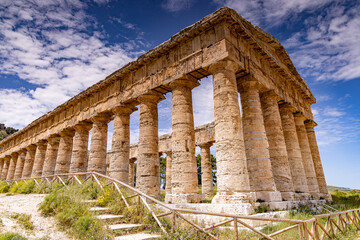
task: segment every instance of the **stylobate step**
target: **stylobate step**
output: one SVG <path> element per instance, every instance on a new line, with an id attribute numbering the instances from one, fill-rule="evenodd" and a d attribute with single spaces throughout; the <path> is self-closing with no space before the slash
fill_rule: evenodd
<path id="1" fill-rule="evenodd" d="M 144 233 L 135 233 L 137 234 L 132 234 L 119 236 L 114 238 L 116 240 L 141 240 L 152 239 L 156 239 L 161 238 L 161 235 L 152 234 Z"/>

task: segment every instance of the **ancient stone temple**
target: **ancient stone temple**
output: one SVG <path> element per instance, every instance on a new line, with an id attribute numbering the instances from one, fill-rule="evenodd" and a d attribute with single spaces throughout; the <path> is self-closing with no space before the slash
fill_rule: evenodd
<path id="1" fill-rule="evenodd" d="M 210 146 L 216 145 L 217 183 L 217 192 L 212 201 L 213 204 L 236 204 L 251 205 L 257 201 L 273 203 L 295 201 L 305 199 L 330 199 L 327 188 L 314 131 L 315 124 L 310 106 L 317 102 L 305 81 L 301 78 L 282 45 L 274 37 L 247 21 L 230 8 L 222 8 L 198 22 L 184 29 L 161 44 L 33 122 L 23 129 L 0 142 L 0 164 L 1 180 L 7 180 L 46 176 L 57 174 L 83 172 L 97 172 L 108 175 L 131 185 L 136 181 L 136 187 L 148 195 L 158 198 L 160 194 L 160 176 L 159 153 L 167 154 L 166 179 L 166 201 L 174 203 L 199 202 L 204 196 L 213 197 L 213 188 L 210 158 Z M 199 86 L 199 79 L 212 75 L 214 104 L 214 123 L 196 127 L 194 125 L 191 90 Z M 158 104 L 167 92 L 172 92 L 172 134 L 158 136 Z M 139 131 L 139 143 L 130 146 L 130 114 L 140 110 Z M 198 186 L 195 146 L 201 147 L 202 185 L 202 195 L 198 194 Z M 107 153 L 108 123 L 114 119 L 114 127 L 111 150 Z M 90 129 L 92 131 L 89 151 L 88 146 Z M 137 163 L 136 179 L 134 179 L 134 167 Z"/>

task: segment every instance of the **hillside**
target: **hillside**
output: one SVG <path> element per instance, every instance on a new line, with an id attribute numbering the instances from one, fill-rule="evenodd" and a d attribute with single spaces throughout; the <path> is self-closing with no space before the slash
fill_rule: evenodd
<path id="1" fill-rule="evenodd" d="M 1 123 L 0 124 L 0 141 L 7 137 L 8 136 L 18 131 L 19 130 L 11 127 L 6 127 L 5 124 Z"/>

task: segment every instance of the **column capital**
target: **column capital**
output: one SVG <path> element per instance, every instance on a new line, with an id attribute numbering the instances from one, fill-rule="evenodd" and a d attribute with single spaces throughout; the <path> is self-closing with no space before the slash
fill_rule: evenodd
<path id="1" fill-rule="evenodd" d="M 156 104 L 165 99 L 164 95 L 162 94 L 154 91 L 150 91 L 150 92 L 144 94 L 138 97 L 139 102 L 142 103 L 148 102 L 152 102 L 156 103 Z"/>
<path id="2" fill-rule="evenodd" d="M 165 151 L 164 153 L 168 156 L 172 154 L 172 151 Z"/>
<path id="3" fill-rule="evenodd" d="M 194 79 L 188 76 L 184 75 L 184 76 L 171 82 L 169 85 L 172 90 L 173 90 L 178 87 L 187 87 L 191 89 L 192 89 L 200 85 L 197 79 Z"/>
<path id="4" fill-rule="evenodd" d="M 268 101 L 275 101 L 277 102 L 282 98 L 280 97 L 276 94 L 274 90 L 271 90 L 261 93 L 261 98 Z"/>
<path id="5" fill-rule="evenodd" d="M 128 115 L 139 109 L 134 106 L 129 104 L 124 104 L 126 105 L 121 105 L 114 108 L 112 111 L 115 115 Z"/>
<path id="6" fill-rule="evenodd" d="M 283 103 L 279 105 L 280 110 L 284 110 L 288 111 L 292 113 L 294 113 L 298 110 L 290 103 Z"/>
<path id="7" fill-rule="evenodd" d="M 13 152 L 15 153 L 11 153 L 11 157 L 13 158 L 17 158 L 19 154 L 18 152 Z"/>
<path id="8" fill-rule="evenodd" d="M 55 143 L 60 141 L 60 135 L 56 134 L 52 134 L 54 135 L 50 135 L 47 139 L 48 142 L 51 143 Z"/>
<path id="9" fill-rule="evenodd" d="M 229 60 L 221 60 L 209 66 L 208 70 L 211 74 L 215 74 L 220 71 L 233 71 L 234 73 L 238 71 L 240 68 L 240 64 L 236 63 L 235 61 Z"/>
<path id="10" fill-rule="evenodd" d="M 129 161 L 129 163 L 136 163 L 134 162 L 138 159 L 136 158 L 130 158 Z"/>
<path id="11" fill-rule="evenodd" d="M 75 133 L 75 132 L 73 128 L 66 128 L 68 129 L 63 129 L 59 134 L 61 137 L 66 136 L 73 137 Z"/>
<path id="12" fill-rule="evenodd" d="M 36 145 L 32 144 L 26 147 L 27 152 L 28 151 L 35 151 L 36 149 Z"/>
<path id="13" fill-rule="evenodd" d="M 87 121 L 83 121 L 79 123 L 74 126 L 74 129 L 77 130 L 85 130 L 89 131 L 92 127 L 92 123 Z"/>
<path id="14" fill-rule="evenodd" d="M 94 123 L 100 122 L 104 122 L 109 123 L 112 119 L 113 114 L 110 112 L 103 112 L 99 114 L 98 114 L 90 119 Z"/>
<path id="15" fill-rule="evenodd" d="M 318 124 L 313 120 L 309 120 L 311 119 L 307 120 L 306 119 L 305 124 L 306 128 L 313 128 L 317 126 Z"/>
<path id="16" fill-rule="evenodd" d="M 240 92 L 252 91 L 256 90 L 260 92 L 261 91 L 263 91 L 263 87 L 259 81 L 251 76 L 245 76 L 238 81 L 237 86 L 239 92 L 242 93 Z"/>
<path id="17" fill-rule="evenodd" d="M 304 123 L 306 119 L 306 118 L 301 112 L 297 112 L 295 113 L 294 114 L 295 124 L 297 125 L 304 124 Z"/>
<path id="18" fill-rule="evenodd" d="M 201 143 L 197 144 L 198 147 L 203 148 L 209 148 L 214 144 L 210 142 L 203 142 L 205 143 Z"/>
<path id="19" fill-rule="evenodd" d="M 47 140 L 39 140 L 36 144 L 36 146 L 41 147 L 42 146 L 46 146 L 47 142 Z"/>

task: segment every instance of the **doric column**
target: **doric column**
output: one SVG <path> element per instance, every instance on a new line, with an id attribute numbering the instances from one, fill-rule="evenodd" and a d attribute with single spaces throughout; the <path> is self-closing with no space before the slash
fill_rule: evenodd
<path id="1" fill-rule="evenodd" d="M 14 175 L 14 179 L 21 179 L 24 166 L 26 154 L 26 149 L 23 149 L 19 151 L 18 157 L 17 161 Z"/>
<path id="2" fill-rule="evenodd" d="M 56 161 L 58 153 L 60 138 L 60 136 L 58 135 L 54 135 L 47 139 L 47 145 L 44 163 L 43 169 L 42 176 L 49 176 L 54 175 L 56 163 Z"/>
<path id="3" fill-rule="evenodd" d="M 85 172 L 87 171 L 86 166 L 87 157 L 87 153 L 89 138 L 89 132 L 92 126 L 92 124 L 88 122 L 82 122 L 74 126 L 75 132 L 73 145 L 72 152 L 70 167 L 70 173 L 74 173 Z"/>
<path id="4" fill-rule="evenodd" d="M 243 115 L 243 125 L 245 148 L 247 159 L 251 190 L 256 191 L 257 200 L 258 199 L 268 202 L 275 202 L 282 201 L 281 193 L 277 191 L 271 165 L 268 140 L 266 135 L 263 115 L 259 93 L 259 83 L 255 80 L 242 79 L 242 81 L 239 86 Z"/>
<path id="5" fill-rule="evenodd" d="M 289 201 L 294 200 L 294 193 L 295 191 L 293 185 L 286 146 L 281 120 L 278 103 L 279 98 L 273 91 L 269 91 L 261 94 L 261 100 L 262 108 L 263 112 L 266 135 L 268 139 L 271 164 L 277 190 L 281 192 L 282 199 Z"/>
<path id="6" fill-rule="evenodd" d="M 201 174 L 202 190 L 202 194 L 206 197 L 211 197 L 214 195 L 213 184 L 212 166 L 211 161 L 210 148 L 212 144 L 213 143 L 205 143 L 198 146 L 201 148 Z"/>
<path id="7" fill-rule="evenodd" d="M 24 166 L 21 179 L 22 178 L 30 178 L 31 176 L 33 166 L 34 162 L 36 149 L 36 145 L 31 145 L 25 148 L 27 149 L 26 153 Z"/>
<path id="8" fill-rule="evenodd" d="M 88 172 L 97 172 L 102 174 L 106 174 L 106 165 L 107 145 L 108 123 L 110 122 L 112 114 L 108 113 L 102 113 L 97 116 L 91 119 L 93 123 L 90 148 L 90 153 L 88 165 Z"/>
<path id="9" fill-rule="evenodd" d="M 286 146 L 288 157 L 289 164 L 292 178 L 295 192 L 297 197 L 301 197 L 308 198 L 309 196 L 309 190 L 307 185 L 307 181 L 303 164 L 301 152 L 297 134 L 295 124 L 293 113 L 296 109 L 288 103 L 279 105 L 281 119 L 283 130 Z"/>
<path id="10" fill-rule="evenodd" d="M 12 153 L 11 156 L 8 172 L 6 180 L 13 180 L 16 167 L 18 156 L 20 154 L 16 153 Z"/>
<path id="11" fill-rule="evenodd" d="M 58 152 L 56 160 L 55 169 L 54 173 L 57 174 L 64 174 L 69 173 L 71 157 L 72 153 L 73 144 L 74 130 L 72 129 L 66 129 L 59 133 L 60 137 Z"/>
<path id="12" fill-rule="evenodd" d="M 166 190 L 165 188 L 166 194 L 171 194 L 172 192 L 172 152 L 166 152 Z"/>
<path id="13" fill-rule="evenodd" d="M 305 125 L 308 138 L 311 151 L 311 153 L 314 165 L 316 176 L 318 183 L 320 193 L 324 196 L 321 196 L 327 199 L 331 201 L 331 197 L 328 193 L 327 185 L 326 182 L 324 174 L 319 151 L 315 134 L 314 127 L 318 125 L 312 120 L 309 120 L 305 122 Z"/>
<path id="14" fill-rule="evenodd" d="M 172 165 L 171 194 L 166 195 L 166 201 L 174 203 L 200 202 L 201 197 L 198 193 L 198 187 L 197 168 L 195 156 L 195 138 L 194 123 L 192 103 L 192 95 L 191 90 L 200 84 L 196 81 L 185 78 L 179 79 L 171 83 L 170 86 L 172 89 L 172 135 L 171 139 L 172 149 Z"/>
<path id="15" fill-rule="evenodd" d="M 129 162 L 130 140 L 130 114 L 137 109 L 130 106 L 119 106 L 113 110 L 114 116 L 115 114 L 111 149 L 109 157 L 109 176 L 125 183 L 128 183 L 129 169 Z"/>
<path id="16" fill-rule="evenodd" d="M 2 172 L 4 164 L 4 158 L 0 158 L 0 180 L 4 180 L 2 178 Z"/>
<path id="17" fill-rule="evenodd" d="M 159 198 L 160 194 L 160 165 L 158 149 L 158 112 L 157 103 L 165 98 L 160 94 L 150 93 L 144 95 L 139 98 L 140 104 L 139 136 L 137 164 L 136 181 L 136 187 L 141 191 L 155 198 Z"/>
<path id="18" fill-rule="evenodd" d="M 47 141 L 45 140 L 41 140 L 43 141 L 39 141 L 36 145 L 37 147 L 33 166 L 32 173 L 31 177 L 41 177 L 45 158 L 46 151 L 47 145 Z"/>
<path id="19" fill-rule="evenodd" d="M 251 203 L 255 202 L 255 197 L 254 193 L 250 193 L 249 175 L 248 174 L 243 137 L 243 132 L 239 104 L 237 87 L 235 73 L 237 69 L 237 65 L 230 61 L 222 61 L 210 67 L 209 71 L 213 74 L 214 108 L 214 125 L 217 161 L 217 184 L 218 192 L 211 202 L 214 203 Z"/>
<path id="20" fill-rule="evenodd" d="M 1 175 L 1 180 L 6 180 L 9 168 L 11 157 L 12 156 L 5 156 Z"/>
<path id="21" fill-rule="evenodd" d="M 294 116 L 296 129 L 300 147 L 301 151 L 302 159 L 304 167 L 306 177 L 309 190 L 309 192 L 315 199 L 319 199 L 319 189 L 315 171 L 308 139 L 306 129 L 304 123 L 305 119 L 306 120 L 305 116 L 300 113 L 295 113 Z"/>
<path id="22" fill-rule="evenodd" d="M 129 173 L 128 178 L 129 186 L 133 187 L 134 185 L 134 170 L 136 158 L 131 158 L 133 159 L 129 159 Z"/>

